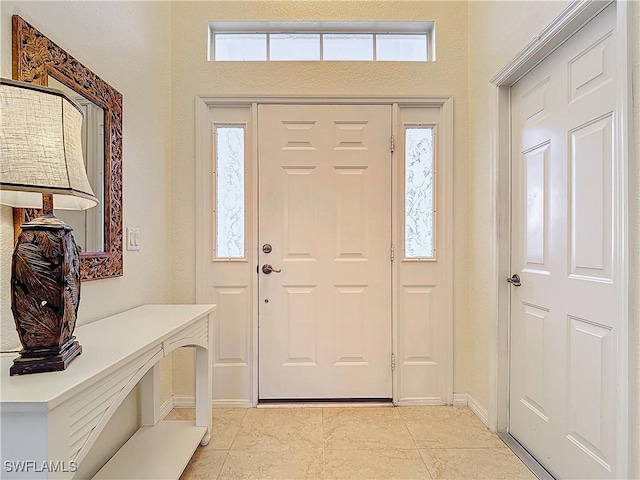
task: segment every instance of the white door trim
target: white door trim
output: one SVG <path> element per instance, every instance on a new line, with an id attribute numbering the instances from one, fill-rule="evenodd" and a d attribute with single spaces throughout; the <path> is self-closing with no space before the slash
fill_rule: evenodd
<path id="1" fill-rule="evenodd" d="M 496 74 L 489 87 L 491 103 L 491 195 L 495 200 L 492 217 L 491 263 L 494 267 L 491 273 L 491 298 L 494 341 L 491 351 L 490 366 L 489 423 L 492 430 L 509 433 L 509 291 L 505 279 L 510 276 L 511 208 L 510 97 L 509 88 L 612 2 L 591 0 L 574 0 L 519 53 Z M 620 241 L 614 248 L 618 253 L 614 260 L 622 293 L 619 299 L 619 318 L 628 320 L 619 325 L 619 339 L 617 347 L 618 376 L 617 381 L 617 462 L 619 476 L 626 478 L 630 459 L 635 455 L 630 451 L 628 424 L 630 399 L 628 374 L 629 362 L 628 348 L 629 328 L 628 306 L 629 302 L 628 261 L 629 257 L 628 234 L 628 194 L 630 178 L 628 174 L 630 131 L 630 78 L 629 41 L 631 33 L 628 27 L 628 4 L 621 0 L 616 6 L 616 68 L 619 73 L 614 130 L 616 134 L 615 182 L 618 193 L 614 201 L 614 216 L 618 221 L 614 226 L 620 233 Z"/>
<path id="2" fill-rule="evenodd" d="M 441 185 L 440 212 L 449 220 L 442 223 L 442 245 L 453 246 L 453 166 L 454 162 L 453 135 L 453 97 L 444 95 L 424 96 L 357 96 L 335 95 L 290 96 L 284 95 L 218 95 L 204 94 L 195 96 L 195 163 L 196 179 L 195 183 L 196 213 L 196 303 L 208 296 L 205 263 L 210 257 L 206 255 L 207 213 L 202 206 L 206 204 L 207 178 L 207 164 L 210 160 L 208 144 L 210 140 L 209 107 L 250 107 L 252 124 L 257 126 L 257 104 L 365 104 L 372 105 L 383 104 L 392 105 L 392 128 L 395 138 L 399 138 L 397 110 L 404 107 L 440 107 L 440 136 L 437 147 L 441 167 L 439 173 Z M 453 253 L 450 248 L 443 248 L 440 257 L 446 266 L 441 281 L 444 296 L 442 304 L 446 306 L 444 316 L 448 320 L 443 322 L 442 345 L 446 345 L 446 354 L 440 359 L 445 376 L 438 389 L 443 393 L 438 397 L 418 399 L 410 403 L 438 403 L 453 404 Z M 251 284 L 253 304 L 250 333 L 251 399 L 235 401 L 234 406 L 256 406 L 258 402 L 258 339 L 257 274 Z M 256 215 L 252 215 L 248 241 L 252 246 L 248 260 L 255 263 L 257 256 L 258 221 Z M 393 293 L 392 344 L 393 354 L 399 351 L 397 328 L 397 303 L 395 283 L 392 283 Z M 258 159 L 257 128 L 252 128 L 253 147 L 248 165 L 256 172 Z M 257 212 L 257 176 L 253 174 L 251 183 L 246 186 L 251 189 L 249 197 L 250 208 Z M 393 401 L 399 401 L 397 368 L 393 376 Z M 396 282 L 398 262 L 394 261 L 392 267 L 392 282 Z M 392 156 L 392 165 L 398 165 L 395 152 Z M 392 178 L 392 187 L 394 196 L 397 181 Z M 400 233 L 393 231 L 395 245 Z"/>

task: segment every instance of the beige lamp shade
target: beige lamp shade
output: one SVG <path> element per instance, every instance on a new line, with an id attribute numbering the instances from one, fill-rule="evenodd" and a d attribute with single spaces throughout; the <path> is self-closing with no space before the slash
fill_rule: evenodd
<path id="1" fill-rule="evenodd" d="M 93 193 L 86 174 L 82 150 L 82 131 L 83 113 L 79 106 L 60 91 L 30 84 L 2 79 L 0 83 L 0 203 L 15 207 L 30 208 L 42 208 L 42 194 L 53 194 L 53 202 L 56 209 L 83 210 L 95 206 L 98 202 Z"/>

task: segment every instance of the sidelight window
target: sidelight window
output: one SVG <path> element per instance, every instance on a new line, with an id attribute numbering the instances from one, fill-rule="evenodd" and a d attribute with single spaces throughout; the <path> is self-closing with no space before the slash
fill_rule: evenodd
<path id="1" fill-rule="evenodd" d="M 435 175 L 434 166 L 434 126 L 406 126 L 405 131 L 405 188 L 404 193 L 405 209 L 404 214 L 405 228 L 404 249 L 406 258 L 423 259 L 433 259 L 435 250 L 434 245 L 434 179 Z"/>
<path id="2" fill-rule="evenodd" d="M 245 126 L 215 126 L 215 164 L 216 204 L 215 213 L 216 217 L 215 242 L 216 247 L 215 258 L 245 258 L 245 252 Z"/>

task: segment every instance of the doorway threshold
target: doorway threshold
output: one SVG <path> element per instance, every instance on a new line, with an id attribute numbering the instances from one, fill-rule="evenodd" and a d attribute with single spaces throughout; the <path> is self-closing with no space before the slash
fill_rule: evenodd
<path id="1" fill-rule="evenodd" d="M 557 480 L 511 435 L 506 432 L 497 432 L 497 434 L 500 438 L 507 446 L 529 469 L 539 480 Z"/>
<path id="2" fill-rule="evenodd" d="M 257 408 L 307 408 L 311 407 L 320 408 L 329 408 L 333 407 L 340 408 L 349 408 L 394 407 L 393 401 L 389 398 L 375 398 L 371 399 L 367 398 L 362 399 L 358 398 L 349 398 L 347 399 L 269 399 L 259 400 Z"/>

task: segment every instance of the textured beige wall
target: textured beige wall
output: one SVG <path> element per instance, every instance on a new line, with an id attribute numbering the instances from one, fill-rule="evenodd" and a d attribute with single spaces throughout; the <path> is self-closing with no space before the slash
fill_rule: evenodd
<path id="1" fill-rule="evenodd" d="M 494 199 L 490 195 L 490 126 L 489 81 L 502 67 L 531 41 L 539 31 L 566 6 L 567 2 L 554 1 L 550 2 L 537 1 L 521 2 L 487 1 L 470 1 L 469 6 L 469 117 L 470 125 L 469 148 L 470 155 L 469 174 L 469 311 L 474 313 L 469 317 L 469 376 L 468 393 L 486 408 L 489 404 L 489 362 L 493 339 L 490 297 L 492 285 L 487 281 L 493 268 L 488 254 L 491 250 L 491 218 Z"/>
<path id="2" fill-rule="evenodd" d="M 170 99 L 171 4 L 166 2 L 15 2 L 1 1 L 0 6 L 0 70 L 3 77 L 11 79 L 11 14 L 19 14 L 121 92 L 124 104 L 123 139 L 123 171 L 124 225 L 140 227 L 142 244 L 139 252 L 124 252 L 124 277 L 83 283 L 78 324 L 90 322 L 144 303 L 170 303 L 171 262 L 169 189 L 170 133 Z M 122 444 L 138 426 L 137 389 L 125 402 L 87 459 L 82 474 L 88 475 Z M 13 229 L 11 209 L 3 207 L 0 213 L 0 243 L 1 335 L 3 349 L 16 347 L 18 343 L 10 309 L 9 284 Z M 161 366 L 164 382 L 162 390 L 165 399 L 170 395 L 171 367 L 164 361 Z M 82 356 L 74 361 L 82 362 Z"/>
<path id="3" fill-rule="evenodd" d="M 455 149 L 454 154 L 454 283 L 455 391 L 465 392 L 467 387 L 467 200 L 468 175 L 467 162 L 467 5 L 463 2 L 408 1 L 404 2 L 354 1 L 218 1 L 214 2 L 177 2 L 173 4 L 173 32 L 190 32 L 172 36 L 173 178 L 172 186 L 174 230 L 173 256 L 174 301 L 181 303 L 195 301 L 195 240 L 191 232 L 195 231 L 194 100 L 195 94 L 274 94 L 425 95 L 444 94 L 454 96 Z M 216 63 L 207 61 L 207 21 L 387 20 L 436 21 L 438 61 L 431 63 L 310 62 Z M 190 369 L 176 361 L 174 366 L 175 394 L 184 393 L 181 378 L 190 378 Z"/>

